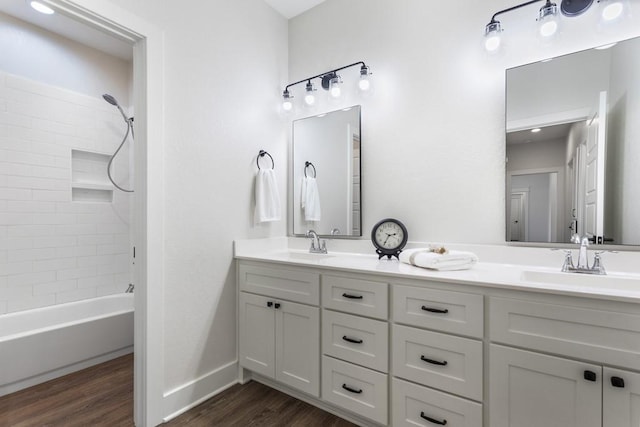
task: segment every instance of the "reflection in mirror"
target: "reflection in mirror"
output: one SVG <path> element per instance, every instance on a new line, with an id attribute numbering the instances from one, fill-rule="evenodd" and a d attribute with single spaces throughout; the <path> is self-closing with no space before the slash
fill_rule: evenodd
<path id="1" fill-rule="evenodd" d="M 361 150 L 360 129 L 360 105 L 298 120 L 293 122 L 292 186 L 293 190 L 293 235 L 304 235 L 307 230 L 313 229 L 320 235 L 338 237 L 361 237 L 360 172 L 360 154 Z"/>
<path id="2" fill-rule="evenodd" d="M 587 235 L 595 244 L 640 245 L 640 39 L 630 39 L 604 49 L 593 49 L 507 70 L 506 77 L 506 237 L 507 241 L 561 243 L 570 242 L 572 234 Z"/>

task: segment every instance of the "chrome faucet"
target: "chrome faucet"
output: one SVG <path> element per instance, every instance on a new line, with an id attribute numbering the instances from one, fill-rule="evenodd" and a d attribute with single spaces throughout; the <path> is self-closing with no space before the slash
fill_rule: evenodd
<path id="1" fill-rule="evenodd" d="M 580 237 L 577 233 L 572 236 L 571 241 L 580 245 L 577 265 L 574 266 L 571 250 L 565 250 L 565 257 L 561 272 L 569 272 L 591 274 L 605 275 L 606 271 L 602 262 L 600 255 L 603 251 L 595 252 L 594 257 L 593 265 L 589 268 L 588 259 L 588 252 L 589 240 L 587 236 Z"/>
<path id="2" fill-rule="evenodd" d="M 311 253 L 316 253 L 327 254 L 326 241 L 321 241 L 318 235 L 315 231 L 310 229 L 305 234 L 305 236 L 312 239 L 311 244 L 309 251 Z"/>

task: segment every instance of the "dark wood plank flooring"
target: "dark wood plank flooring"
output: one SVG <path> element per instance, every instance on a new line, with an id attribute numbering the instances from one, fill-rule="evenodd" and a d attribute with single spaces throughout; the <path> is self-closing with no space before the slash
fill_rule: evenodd
<path id="1" fill-rule="evenodd" d="M 88 426 L 133 427 L 133 355 L 127 355 L 113 360 L 0 398 L 0 427 L 84 427 Z M 167 427 L 187 426 L 192 427 L 208 426 L 271 427 L 350 427 L 355 425 L 255 381 L 244 385 L 236 385 L 163 425 Z"/>

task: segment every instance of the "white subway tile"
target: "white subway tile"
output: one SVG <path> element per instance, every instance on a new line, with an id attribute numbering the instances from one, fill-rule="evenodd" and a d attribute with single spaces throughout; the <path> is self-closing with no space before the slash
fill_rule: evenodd
<path id="1" fill-rule="evenodd" d="M 8 251 L 6 250 L 0 250 L 0 263 L 8 263 Z M 3 283 L 0 283 L 0 287 L 2 284 Z"/>
<path id="2" fill-rule="evenodd" d="M 89 267 L 85 267 L 66 270 L 60 270 L 56 272 L 57 280 L 64 281 L 62 280 L 76 279 L 90 277 L 95 276 L 97 270 L 95 266 L 91 266 Z"/>
<path id="3" fill-rule="evenodd" d="M 130 266 L 128 263 L 124 264 L 120 263 L 104 265 L 97 265 L 97 275 L 126 273 L 130 271 Z"/>
<path id="4" fill-rule="evenodd" d="M 75 224 L 76 222 L 76 218 L 75 214 L 63 213 L 31 213 L 33 223 L 36 224 L 64 225 Z"/>
<path id="5" fill-rule="evenodd" d="M 10 250 L 26 249 L 33 248 L 33 238 L 29 237 L 8 237 L 8 238 L 0 240 L 0 249 L 12 251 Z"/>
<path id="6" fill-rule="evenodd" d="M 88 257 L 79 256 L 77 259 L 77 263 L 78 267 L 98 266 L 105 265 L 110 265 L 114 264 L 116 259 L 114 255 L 97 255 L 95 256 L 86 256 Z M 100 274 L 105 274 L 103 273 L 97 273 Z"/>
<path id="7" fill-rule="evenodd" d="M 58 257 L 52 259 L 44 260 L 40 260 L 32 261 L 32 270 L 36 272 L 41 271 L 49 271 L 64 270 L 73 269 L 77 267 L 77 261 L 75 257 L 70 257 L 62 258 Z"/>
<path id="8" fill-rule="evenodd" d="M 125 224 L 119 223 L 121 224 L 104 224 L 99 227 L 96 227 L 96 232 L 93 234 L 121 234 L 129 232 L 129 226 Z"/>
<path id="9" fill-rule="evenodd" d="M 14 250 L 10 251 L 7 255 L 7 262 L 13 262 L 32 261 L 39 260 L 52 259 L 57 257 L 56 249 L 52 248 L 40 248 L 38 249 L 28 249 Z"/>
<path id="10" fill-rule="evenodd" d="M 0 161 L 0 173 L 5 175 L 26 176 L 33 176 L 33 170 L 34 166 L 26 164 L 4 162 Z"/>
<path id="11" fill-rule="evenodd" d="M 20 274 L 25 273 L 32 272 L 32 261 L 24 261 L 26 262 L 2 263 L 0 265 L 0 276 L 6 276 L 14 274 Z"/>
<path id="12" fill-rule="evenodd" d="M 114 275 L 104 275 L 102 276 L 98 276 L 78 278 L 77 283 L 78 281 L 78 288 L 86 288 L 91 287 L 95 288 L 97 287 L 113 285 L 114 283 Z"/>
<path id="13" fill-rule="evenodd" d="M 37 190 L 32 190 L 32 196 L 33 200 L 51 201 L 64 202 L 71 202 L 71 193 L 70 188 L 64 191 Z"/>
<path id="14" fill-rule="evenodd" d="M 87 246 L 79 246 L 61 247 L 57 248 L 58 253 L 60 257 L 67 257 L 90 256 L 96 256 L 96 246 L 89 245 Z"/>
<path id="15" fill-rule="evenodd" d="M 49 236 L 54 235 L 55 228 L 47 225 L 8 225 L 7 228 L 7 236 L 10 237 L 45 236 Z"/>
<path id="16" fill-rule="evenodd" d="M 128 287 L 128 283 L 116 283 L 108 285 L 102 286 L 96 288 L 97 295 L 98 297 L 102 296 L 113 295 L 125 292 Z"/>
<path id="17" fill-rule="evenodd" d="M 41 131 L 65 135 L 68 136 L 73 136 L 76 134 L 75 127 L 69 124 L 54 121 L 45 119 L 36 118 L 31 120 L 29 126 Z M 0 116 L 0 120 L 2 120 L 1 115 Z"/>
<path id="18" fill-rule="evenodd" d="M 7 162 L 17 163 L 21 163 L 33 165 L 50 166 L 56 166 L 59 158 L 54 156 L 27 152 L 8 150 L 0 150 L 0 158 Z"/>
<path id="19" fill-rule="evenodd" d="M 30 128 L 34 126 L 33 118 L 11 111 L 0 111 L 0 123 L 13 126 L 26 128 Z"/>
<path id="20" fill-rule="evenodd" d="M 120 254 L 129 252 L 129 244 L 112 244 L 108 245 L 97 245 L 97 255 L 110 254 Z"/>
<path id="21" fill-rule="evenodd" d="M 67 280 L 65 281 L 57 281 L 46 283 L 38 284 L 33 286 L 33 294 L 36 295 L 49 294 L 53 294 L 72 290 L 77 289 L 77 280 Z"/>
<path id="22" fill-rule="evenodd" d="M 29 142 L 29 151 L 40 154 L 53 156 L 57 158 L 65 158 L 69 156 L 69 148 L 53 143 Z"/>
<path id="23" fill-rule="evenodd" d="M 114 235 L 88 235 L 86 236 L 78 236 L 78 245 L 99 245 L 112 244 L 114 241 Z"/>
<path id="24" fill-rule="evenodd" d="M 66 168 L 53 167 L 37 166 L 33 166 L 32 173 L 32 177 L 43 178 L 62 180 L 68 183 L 71 179 L 71 171 Z"/>
<path id="25" fill-rule="evenodd" d="M 32 196 L 32 190 L 28 189 L 4 188 L 0 188 L 0 199 L 7 200 L 30 200 Z"/>
<path id="26" fill-rule="evenodd" d="M 32 287 L 9 287 L 5 285 L 0 288 L 0 300 L 9 300 L 27 298 L 32 296 Z"/>
<path id="27" fill-rule="evenodd" d="M 12 213 L 0 213 L 0 225 L 21 225 L 32 224 L 33 222 L 32 214 Z"/>
<path id="28" fill-rule="evenodd" d="M 7 303 L 7 313 L 28 310 L 48 306 L 55 304 L 55 295 L 39 295 L 37 296 L 33 296 L 15 299 L 10 299 Z"/>
<path id="29" fill-rule="evenodd" d="M 97 296 L 96 288 L 83 288 L 64 292 L 56 293 L 56 303 L 59 304 L 93 298 Z"/>
<path id="30" fill-rule="evenodd" d="M 57 247 L 61 247 L 76 246 L 78 242 L 77 241 L 77 237 L 73 236 L 44 236 L 33 238 L 33 247 L 38 248 Z"/>
<path id="31" fill-rule="evenodd" d="M 7 279 L 8 286 L 12 287 L 15 286 L 24 286 L 37 284 L 50 282 L 56 280 L 56 273 L 53 271 L 48 271 L 46 272 L 38 272 L 26 273 L 14 275 L 9 275 Z"/>
<path id="32" fill-rule="evenodd" d="M 7 212 L 22 213 L 51 213 L 55 212 L 55 202 L 31 201 L 7 201 Z M 33 222 L 37 223 L 38 221 L 35 217 Z"/>
<path id="33" fill-rule="evenodd" d="M 58 225 L 54 228 L 57 235 L 74 235 L 78 236 L 83 235 L 93 235 L 98 234 L 97 226 L 94 224 L 76 224 L 72 225 Z"/>
<path id="34" fill-rule="evenodd" d="M 70 184 L 69 180 L 54 179 L 48 178 L 27 177 L 21 176 L 7 176 L 7 186 L 14 188 L 25 188 L 41 190 L 66 191 L 70 189 Z"/>
<path id="35" fill-rule="evenodd" d="M 7 305 L 8 301 L 4 300 L 5 301 L 0 300 L 0 314 L 6 314 L 7 312 Z"/>
<path id="36" fill-rule="evenodd" d="M 0 236 L 1 238 L 5 238 L 8 237 L 8 226 L 4 225 L 0 226 Z"/>

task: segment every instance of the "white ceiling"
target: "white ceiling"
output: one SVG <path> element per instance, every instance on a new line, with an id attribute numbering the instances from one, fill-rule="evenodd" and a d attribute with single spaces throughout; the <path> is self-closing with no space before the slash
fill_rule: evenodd
<path id="1" fill-rule="evenodd" d="M 59 13 L 51 15 L 45 15 L 37 12 L 31 8 L 26 0 L 0 0 L 0 12 L 7 14 L 77 42 L 125 60 L 130 61 L 133 53 L 132 46 L 128 43 L 115 38 L 112 36 L 78 22 Z"/>
<path id="2" fill-rule="evenodd" d="M 288 19 L 290 19 L 321 3 L 326 0 L 264 0 L 268 4 L 282 15 Z"/>
<path id="3" fill-rule="evenodd" d="M 507 145 L 537 142 L 558 139 L 566 139 L 573 123 L 562 124 L 543 127 L 541 131 L 536 133 L 532 133 L 531 130 L 526 130 L 511 132 L 507 133 L 506 139 Z"/>

